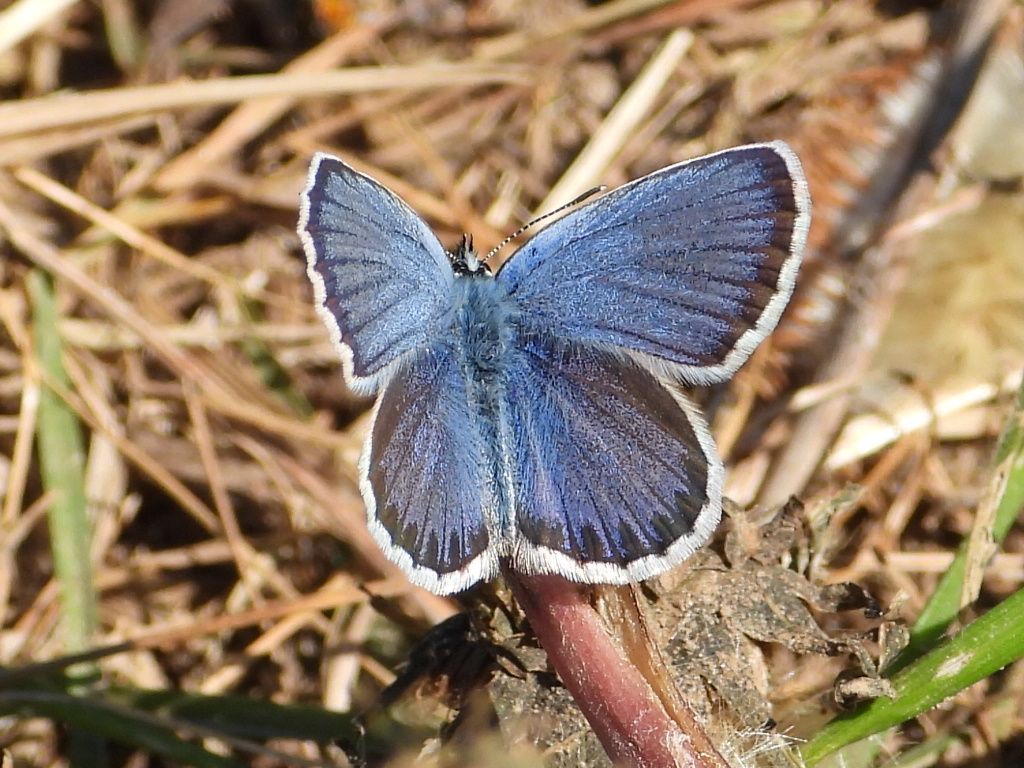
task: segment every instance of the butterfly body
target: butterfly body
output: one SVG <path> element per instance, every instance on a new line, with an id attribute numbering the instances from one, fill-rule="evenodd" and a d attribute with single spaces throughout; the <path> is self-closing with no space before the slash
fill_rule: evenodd
<path id="1" fill-rule="evenodd" d="M 341 353 L 349 386 L 378 397 L 359 469 L 369 528 L 384 550 L 417 583 L 440 593 L 454 592 L 496 574 L 502 560 L 520 571 L 558 573 L 577 581 L 621 583 L 647 578 L 681 561 L 707 539 L 720 518 L 723 468 L 703 419 L 679 385 L 720 381 L 731 375 L 775 324 L 791 291 L 808 222 L 808 201 L 799 163 L 784 144 L 745 146 L 661 170 L 581 207 L 536 234 L 493 276 L 465 243 L 447 255 L 425 223 L 394 194 L 332 157 L 318 156 L 311 169 L 299 225 L 320 312 Z"/>
<path id="2" fill-rule="evenodd" d="M 481 269 L 456 275 L 453 302 L 455 308 L 452 334 L 455 341 L 451 352 L 458 356 L 467 392 L 468 407 L 474 427 L 474 441 L 479 460 L 488 468 L 483 474 L 482 513 L 492 531 L 500 531 L 499 540 L 509 540 L 514 530 L 512 509 L 514 505 L 508 447 L 510 440 L 507 397 L 511 359 L 518 353 L 518 315 L 515 304 L 489 271 Z"/>

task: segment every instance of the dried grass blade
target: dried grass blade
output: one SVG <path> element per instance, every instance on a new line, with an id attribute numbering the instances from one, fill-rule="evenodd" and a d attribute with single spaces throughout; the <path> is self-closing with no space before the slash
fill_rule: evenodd
<path id="1" fill-rule="evenodd" d="M 0 53 L 16 45 L 50 22 L 52 19 L 77 2 L 77 0 L 18 0 L 0 13 Z"/>
<path id="2" fill-rule="evenodd" d="M 550 191 L 536 211 L 541 214 L 552 211 L 599 182 L 604 171 L 636 129 L 644 117 L 654 106 L 656 99 L 693 43 L 694 37 L 688 30 L 678 30 L 667 37 L 635 80 L 620 98 L 572 164 Z"/>
<path id="3" fill-rule="evenodd" d="M 295 99 L 291 97 L 247 101 L 230 114 L 199 143 L 172 160 L 156 177 L 152 185 L 159 190 L 168 191 L 192 185 L 201 175 L 247 142 L 257 137 L 270 125 L 294 105 Z M 384 29 L 383 25 L 368 25 L 336 34 L 288 64 L 282 72 L 320 76 L 323 71 L 338 66 L 340 62 L 377 39 Z"/>
<path id="4" fill-rule="evenodd" d="M 413 90 L 457 86 L 471 86 L 499 83 L 522 82 L 526 74 L 524 68 L 481 64 L 425 64 L 414 66 L 357 67 L 321 72 L 314 79 L 301 72 L 219 78 L 193 82 L 177 82 L 145 86 L 113 88 L 79 93 L 65 93 L 10 102 L 0 106 L 0 138 L 73 126 L 106 119 L 192 107 L 238 103 L 252 98 L 275 97 L 305 98 L 388 90 Z"/>

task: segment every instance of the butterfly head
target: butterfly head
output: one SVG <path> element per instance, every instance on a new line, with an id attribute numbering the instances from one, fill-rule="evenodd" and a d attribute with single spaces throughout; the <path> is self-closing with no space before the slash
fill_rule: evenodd
<path id="1" fill-rule="evenodd" d="M 481 258 L 474 248 L 472 235 L 465 233 L 459 245 L 454 252 L 448 253 L 455 275 L 469 275 L 493 277 L 493 271 L 488 265 L 492 258 L 503 248 L 525 232 L 539 223 L 560 214 L 566 210 L 578 205 L 590 197 L 603 191 L 606 187 L 601 186 L 590 189 L 571 201 L 549 212 L 532 219 L 517 229 L 490 250 L 487 255 Z"/>
<path id="2" fill-rule="evenodd" d="M 493 276 L 485 260 L 480 257 L 473 245 L 473 236 L 469 234 L 464 234 L 460 243 L 453 252 L 448 253 L 455 275 Z"/>

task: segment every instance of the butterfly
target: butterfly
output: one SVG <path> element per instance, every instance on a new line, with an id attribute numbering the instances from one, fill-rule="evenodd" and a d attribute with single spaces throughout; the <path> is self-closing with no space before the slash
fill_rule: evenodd
<path id="1" fill-rule="evenodd" d="M 679 387 L 726 381 L 774 328 L 792 292 L 809 226 L 810 200 L 800 162 L 786 143 L 776 142 L 742 146 L 668 166 L 577 207 L 530 238 L 493 274 L 467 238 L 449 254 L 424 220 L 395 194 L 334 156 L 316 154 L 302 195 L 299 226 L 318 311 L 340 355 L 348 386 L 377 400 L 358 469 L 369 529 L 383 551 L 414 583 L 441 595 L 457 592 L 496 575 L 503 563 L 523 573 L 554 573 L 576 582 L 621 584 L 651 578 L 684 560 L 709 538 L 721 518 L 723 466 L 701 412 Z"/>

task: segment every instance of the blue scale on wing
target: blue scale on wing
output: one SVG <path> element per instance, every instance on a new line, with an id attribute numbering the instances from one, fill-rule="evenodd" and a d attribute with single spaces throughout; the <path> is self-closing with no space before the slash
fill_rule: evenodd
<path id="1" fill-rule="evenodd" d="M 683 368 L 682 377 L 702 381 L 720 380 L 730 374 L 759 339 L 747 340 L 740 355 L 731 355 L 748 332 L 757 326 L 773 298 L 791 289 L 792 274 L 784 276 L 784 266 L 791 265 L 798 218 L 807 202 L 798 197 L 786 158 L 777 147 L 762 145 L 733 150 L 671 167 L 620 188 L 569 214 L 532 237 L 497 274 L 535 332 L 581 343 L 618 346 L 660 358 Z"/>
<path id="2" fill-rule="evenodd" d="M 525 351 L 510 364 L 508 376 L 509 417 L 514 437 L 513 454 L 518 530 L 528 543 L 555 551 L 581 562 L 595 562 L 622 566 L 649 555 L 660 556 L 678 539 L 690 535 L 707 499 L 708 463 L 690 422 L 677 401 L 659 381 L 632 362 L 603 351 L 529 339 L 524 342 Z"/>
<path id="3" fill-rule="evenodd" d="M 445 344 L 437 344 L 404 363 L 382 392 L 372 432 L 368 475 L 376 511 L 371 511 L 390 536 L 392 544 L 406 553 L 414 565 L 442 575 L 462 569 L 486 550 L 489 540 L 481 505 L 482 475 L 478 431 L 467 404 L 466 383 L 454 352 Z"/>

